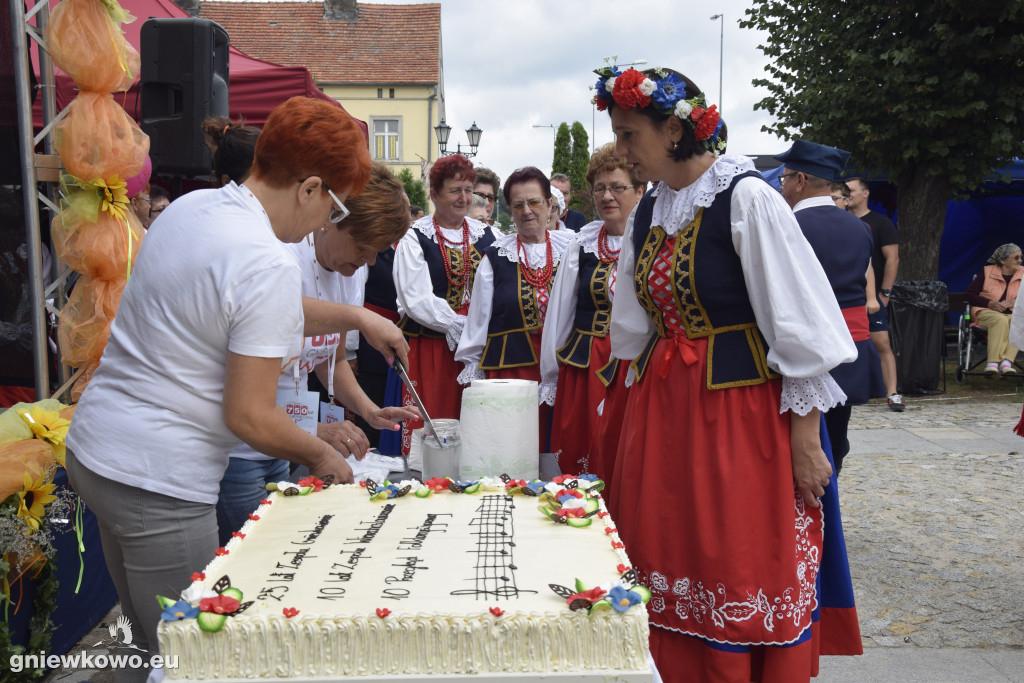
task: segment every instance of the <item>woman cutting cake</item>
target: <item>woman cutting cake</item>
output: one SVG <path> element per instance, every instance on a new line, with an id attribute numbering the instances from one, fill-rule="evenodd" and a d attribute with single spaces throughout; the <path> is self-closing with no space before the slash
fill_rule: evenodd
<path id="1" fill-rule="evenodd" d="M 161 215 L 160 226 L 147 237 L 124 293 L 99 368 L 80 400 L 68 437 L 67 469 L 74 487 L 97 516 L 107 566 L 118 590 L 122 613 L 132 623 L 135 647 L 157 652 L 156 629 L 162 610 L 153 596 L 178 593 L 188 585 L 191 573 L 207 565 L 218 545 L 215 504 L 229 452 L 241 441 L 266 454 L 304 464 L 317 476 L 352 477 L 344 459 L 331 445 L 298 427 L 275 402 L 280 371 L 298 358 L 303 335 L 315 334 L 321 320 L 302 314 L 300 269 L 283 243 L 298 242 L 329 220 L 337 221 L 346 211 L 343 202 L 361 191 L 369 179 L 370 165 L 363 132 L 342 109 L 318 100 L 295 97 L 272 111 L 257 143 L 251 174 L 244 184 L 192 192 L 176 200 Z M 362 309 L 351 310 L 351 326 L 365 328 L 387 355 L 407 353 L 395 326 L 363 325 Z M 117 670 L 117 681 L 145 680 L 147 670 Z"/>

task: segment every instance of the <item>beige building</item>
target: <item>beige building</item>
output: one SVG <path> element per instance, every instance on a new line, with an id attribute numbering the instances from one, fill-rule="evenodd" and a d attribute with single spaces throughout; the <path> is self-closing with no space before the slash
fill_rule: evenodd
<path id="1" fill-rule="evenodd" d="M 306 66 L 320 89 L 340 102 L 350 114 L 367 124 L 371 157 L 387 162 L 396 174 L 406 167 L 419 179 L 438 156 L 438 144 L 433 129 L 445 116 L 439 3 L 412 5 L 381 5 L 357 3 L 353 0 L 325 0 L 321 2 L 245 2 L 212 0 L 198 2 L 198 16 L 216 21 L 227 30 L 232 45 L 250 56 L 289 66 Z"/>

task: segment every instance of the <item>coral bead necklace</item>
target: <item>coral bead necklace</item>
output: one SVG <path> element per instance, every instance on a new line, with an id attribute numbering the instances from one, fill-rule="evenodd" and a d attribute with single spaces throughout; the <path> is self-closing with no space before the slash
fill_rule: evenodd
<path id="1" fill-rule="evenodd" d="M 612 250 L 609 246 L 608 241 L 608 232 L 603 224 L 599 232 L 597 243 L 599 259 L 604 263 L 611 263 L 618 260 L 621 249 Z"/>
<path id="2" fill-rule="evenodd" d="M 546 236 L 546 262 L 543 267 L 531 268 L 529 264 L 527 252 L 521 240 L 517 236 L 517 250 L 519 258 L 519 266 L 522 276 L 527 283 L 538 289 L 547 288 L 553 276 L 553 261 L 552 248 L 550 236 Z"/>
<path id="3" fill-rule="evenodd" d="M 464 287 L 468 281 L 472 258 L 470 253 L 469 230 L 468 221 L 464 218 L 462 224 L 462 238 L 461 242 L 462 252 L 462 264 L 459 272 L 455 274 L 450 257 L 450 249 L 461 245 L 459 243 L 448 240 L 444 235 L 435 215 L 432 219 L 435 232 L 442 256 L 442 261 L 448 281 L 454 287 Z"/>

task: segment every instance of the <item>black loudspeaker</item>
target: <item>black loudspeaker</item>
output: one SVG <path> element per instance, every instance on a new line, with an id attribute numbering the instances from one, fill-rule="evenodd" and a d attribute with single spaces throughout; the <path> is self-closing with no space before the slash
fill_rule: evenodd
<path id="1" fill-rule="evenodd" d="M 229 36 L 225 29 L 211 20 L 198 18 L 154 18 L 146 21 L 141 28 L 141 129 L 150 136 L 150 152 L 155 174 L 178 176 L 208 176 L 212 167 L 211 153 L 201 129 L 202 120 L 212 116 L 229 116 Z"/>

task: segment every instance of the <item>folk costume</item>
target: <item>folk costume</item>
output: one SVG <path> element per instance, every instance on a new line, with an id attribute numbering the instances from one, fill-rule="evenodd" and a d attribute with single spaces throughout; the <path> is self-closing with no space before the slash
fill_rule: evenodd
<path id="1" fill-rule="evenodd" d="M 823 603 L 820 578 L 845 582 L 846 598 L 853 603 L 836 499 L 809 508 L 794 487 L 788 411 L 827 410 L 846 398 L 827 371 L 857 354 L 822 269 L 783 199 L 759 177 L 747 157 L 721 155 L 693 184 L 676 191 L 663 184 L 643 197 L 625 231 L 611 325 L 612 354 L 631 361 L 627 382 L 631 387 L 613 476 L 615 491 L 610 508 L 642 582 L 651 589 L 652 653 L 665 680 L 805 680 L 816 674 L 818 653 L 861 648 L 854 615 L 852 632 L 819 630 L 816 623 Z M 823 535 L 828 557 L 840 555 L 837 571 L 823 567 Z M 834 473 L 824 497 L 835 496 Z"/>
<path id="2" fill-rule="evenodd" d="M 516 233 L 499 237 L 485 252 L 485 257 L 478 268 L 473 288 L 473 297 L 463 335 L 455 354 L 455 360 L 465 365 L 458 377 L 460 384 L 468 384 L 474 379 L 526 379 L 540 382 L 541 339 L 554 278 L 574 233 L 548 230 L 544 242 L 535 244 L 521 242 Z M 540 445 L 546 447 L 551 408 L 542 398 L 540 409 Z"/>
<path id="3" fill-rule="evenodd" d="M 625 410 L 627 390 L 625 384 L 627 365 L 612 357 L 609 335 L 612 304 L 617 283 L 616 270 L 623 237 L 606 233 L 603 221 L 594 221 L 584 226 L 567 248 L 552 290 L 541 346 L 541 398 L 554 402 L 550 449 L 557 454 L 560 470 L 565 473 L 592 473 L 604 480 L 610 497 L 613 464 Z"/>
<path id="4" fill-rule="evenodd" d="M 484 252 L 494 241 L 495 235 L 485 223 L 468 218 L 464 218 L 462 228 L 455 230 L 441 227 L 430 214 L 418 220 L 397 244 L 393 274 L 400 317 L 399 325 L 410 344 L 408 371 L 431 418 L 456 418 L 460 415 L 462 390 L 457 380 L 460 369 L 452 357 L 463 333 L 475 274 Z M 422 426 L 422 420 L 405 420 L 402 431 L 402 453 L 409 453 L 412 430 Z M 414 405 L 407 389 L 403 388 L 403 405 Z"/>

